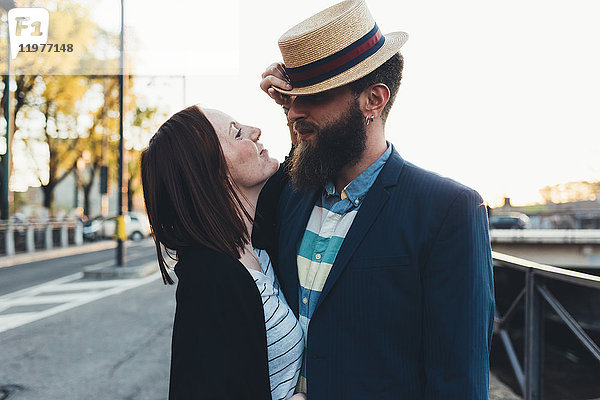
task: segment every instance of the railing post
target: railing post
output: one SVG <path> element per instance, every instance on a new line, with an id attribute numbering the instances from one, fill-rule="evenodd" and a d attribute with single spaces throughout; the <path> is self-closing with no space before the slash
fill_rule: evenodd
<path id="1" fill-rule="evenodd" d="M 27 226 L 26 235 L 26 251 L 27 253 L 31 253 L 35 251 L 35 239 L 34 234 L 35 230 L 34 228 L 34 224 L 30 222 Z"/>
<path id="2" fill-rule="evenodd" d="M 14 230 L 14 228 L 12 222 L 8 222 L 7 225 L 5 240 L 5 244 L 6 254 L 7 256 L 11 256 L 15 254 Z"/>
<path id="3" fill-rule="evenodd" d="M 45 246 L 46 250 L 51 250 L 53 247 L 53 225 L 51 221 L 48 221 L 46 225 L 45 232 Z"/>
<path id="4" fill-rule="evenodd" d="M 61 223 L 61 231 L 60 235 L 61 243 L 61 247 L 64 248 L 68 247 L 68 223 L 64 218 Z"/>
<path id="5" fill-rule="evenodd" d="M 524 400 L 543 400 L 542 391 L 543 343 L 543 305 L 541 297 L 536 288 L 537 284 L 533 270 L 528 270 L 526 277 L 525 319 L 525 387 Z"/>
<path id="6" fill-rule="evenodd" d="M 75 245 L 79 246 L 83 244 L 83 224 L 81 220 L 77 219 L 76 224 L 75 222 L 74 241 Z"/>

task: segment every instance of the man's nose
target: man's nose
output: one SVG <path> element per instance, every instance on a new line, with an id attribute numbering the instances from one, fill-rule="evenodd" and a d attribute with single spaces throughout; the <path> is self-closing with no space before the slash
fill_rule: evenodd
<path id="1" fill-rule="evenodd" d="M 308 110 L 306 106 L 300 97 L 295 97 L 291 102 L 287 117 L 290 122 L 294 122 L 301 119 L 308 117 Z"/>

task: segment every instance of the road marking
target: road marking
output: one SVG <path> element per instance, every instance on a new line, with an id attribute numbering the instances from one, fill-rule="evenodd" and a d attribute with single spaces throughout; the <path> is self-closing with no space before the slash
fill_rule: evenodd
<path id="1" fill-rule="evenodd" d="M 102 298 L 121 293 L 127 290 L 141 286 L 160 278 L 160 272 L 142 278 L 94 281 L 79 281 L 82 277 L 83 273 L 77 273 L 2 296 L 0 296 L 0 333 L 59 313 Z M 48 304 L 47 308 L 37 311 L 24 311 L 23 308 Z M 104 262 L 94 266 L 100 268 Z M 56 295 L 55 292 L 63 292 Z M 10 311 L 14 308 L 14 312 Z"/>
<path id="2" fill-rule="evenodd" d="M 46 292 L 69 291 L 82 290 L 99 290 L 105 288 L 109 288 L 114 286 L 114 282 L 111 280 L 101 280 L 99 281 L 85 281 L 70 283 L 64 283 L 60 285 L 54 285 L 49 287 L 44 290 Z"/>

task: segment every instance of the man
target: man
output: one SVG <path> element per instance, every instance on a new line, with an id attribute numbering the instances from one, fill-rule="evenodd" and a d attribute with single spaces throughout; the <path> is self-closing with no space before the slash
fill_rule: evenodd
<path id="1" fill-rule="evenodd" d="M 385 122 L 400 84 L 403 62 L 399 50 L 408 37 L 401 31 L 383 36 L 362 0 L 351 0 L 337 4 L 290 29 L 278 40 L 285 64 L 274 64 L 264 73 L 261 88 L 286 109 L 294 150 L 288 162 L 291 184 L 283 189 L 277 210 L 278 275 L 283 290 L 305 333 L 305 360 L 297 390 L 306 393 L 309 400 L 332 399 L 488 399 L 489 357 L 494 311 L 492 264 L 486 210 L 481 197 L 473 190 L 404 161 L 393 146 L 385 140 Z"/>

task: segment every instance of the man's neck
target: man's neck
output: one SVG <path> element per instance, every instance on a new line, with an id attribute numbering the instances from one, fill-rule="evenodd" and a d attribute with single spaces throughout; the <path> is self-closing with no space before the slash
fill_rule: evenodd
<path id="1" fill-rule="evenodd" d="M 383 134 L 375 136 L 371 135 L 367 140 L 365 150 L 359 160 L 354 165 L 348 166 L 342 169 L 335 179 L 335 187 L 337 193 L 341 193 L 343 189 L 383 155 L 387 149 L 387 143 Z"/>

